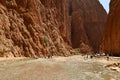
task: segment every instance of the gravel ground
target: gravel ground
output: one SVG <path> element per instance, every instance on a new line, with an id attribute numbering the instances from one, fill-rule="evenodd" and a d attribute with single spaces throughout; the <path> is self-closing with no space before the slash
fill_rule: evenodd
<path id="1" fill-rule="evenodd" d="M 120 80 L 120 73 L 115 71 L 110 70 L 104 67 L 107 65 L 115 62 L 119 62 L 120 60 L 119 58 L 111 58 L 111 60 L 107 62 L 105 58 L 98 58 L 88 59 L 84 59 L 84 57 L 77 55 L 76 56 L 66 57 L 54 57 L 51 59 L 45 59 L 41 58 L 37 59 L 23 58 L 17 59 L 13 59 L 3 60 L 5 59 L 0 60 L 0 80 Z"/>

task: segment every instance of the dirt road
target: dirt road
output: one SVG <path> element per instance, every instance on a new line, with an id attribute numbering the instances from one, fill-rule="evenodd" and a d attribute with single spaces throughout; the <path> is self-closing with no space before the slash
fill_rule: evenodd
<path id="1" fill-rule="evenodd" d="M 105 68 L 105 65 L 116 62 L 116 61 L 120 61 L 120 59 L 118 60 L 119 59 L 109 61 L 105 61 L 107 60 L 103 58 L 97 59 L 85 59 L 81 56 L 73 56 L 69 57 L 54 57 L 51 59 L 41 59 L 43 58 L 35 59 L 13 59 L 3 60 L 5 59 L 0 60 L 0 80 L 120 80 L 120 73 L 115 71 L 110 70 Z"/>

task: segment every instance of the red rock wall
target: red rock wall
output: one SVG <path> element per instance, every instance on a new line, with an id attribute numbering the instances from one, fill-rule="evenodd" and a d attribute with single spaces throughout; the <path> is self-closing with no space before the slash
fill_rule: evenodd
<path id="1" fill-rule="evenodd" d="M 71 43 L 70 38 L 71 34 L 70 36 L 71 32 L 70 34 L 70 28 L 71 30 L 69 23 L 68 8 L 68 1 L 66 0 L 41 0 L 41 2 L 45 7 L 46 9 L 45 13 L 49 11 L 46 10 L 50 9 L 51 11 L 51 18 L 55 20 L 51 20 L 53 21 L 52 23 L 56 24 L 58 29 L 60 30 L 60 33 L 65 41 L 66 41 L 70 44 Z M 48 21 L 49 23 L 50 20 L 51 19 L 46 18 Z M 56 23 L 57 20 L 57 25 Z M 49 15 L 48 13 L 47 15 Z"/>
<path id="2" fill-rule="evenodd" d="M 112 55 L 120 55 L 120 0 L 111 0 L 110 5 L 110 10 L 107 20 L 107 22 L 104 35 L 103 43 L 102 48 L 103 52 L 108 53 Z"/>
<path id="3" fill-rule="evenodd" d="M 103 30 L 103 26 L 105 21 L 106 13 L 103 8 L 99 3 L 97 0 L 0 0 L 0 56 L 11 57 L 19 57 L 23 56 L 28 57 L 43 57 L 47 56 L 48 52 L 54 55 L 60 55 L 65 56 L 70 55 L 71 47 L 71 40 L 72 38 L 73 47 L 79 47 L 81 48 L 83 52 L 90 51 L 91 49 L 91 45 L 94 50 L 94 51 L 98 50 L 101 39 L 102 32 Z M 70 10 L 68 12 L 68 5 Z"/>
<path id="4" fill-rule="evenodd" d="M 100 3 L 99 2 L 98 0 L 70 0 L 72 8 L 69 8 L 72 10 L 69 10 L 73 13 L 71 13 L 72 21 L 71 28 L 72 26 L 72 43 L 74 48 L 78 47 L 77 48 L 82 44 L 80 43 L 83 43 L 87 45 L 91 48 L 92 48 L 94 52 L 95 52 L 99 51 L 99 47 L 101 43 L 102 38 L 102 34 L 104 30 L 104 26 L 106 19 L 107 14 Z"/>
<path id="5" fill-rule="evenodd" d="M 0 55 L 3 56 L 10 57 L 14 56 L 16 57 L 20 56 L 33 57 L 41 57 L 45 56 L 49 53 L 53 54 L 54 55 L 63 55 L 65 56 L 70 54 L 68 50 L 69 50 L 69 46 L 67 47 L 68 44 L 70 44 L 70 30 L 68 18 L 68 9 L 67 0 L 0 0 L 0 31 L 1 35 L 0 36 L 1 42 L 0 47 L 1 45 L 0 51 Z"/>

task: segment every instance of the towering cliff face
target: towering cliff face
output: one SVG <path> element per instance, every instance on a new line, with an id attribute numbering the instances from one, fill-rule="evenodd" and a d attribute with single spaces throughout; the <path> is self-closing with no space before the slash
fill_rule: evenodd
<path id="1" fill-rule="evenodd" d="M 101 40 L 101 36 L 104 28 L 103 29 L 104 22 L 105 24 L 106 13 L 103 8 L 99 3 L 97 0 L 0 0 L 0 56 L 13 57 L 13 56 L 18 57 L 22 56 L 31 57 L 41 57 L 45 56 L 49 53 L 53 54 L 54 55 L 62 55 L 67 56 L 65 55 L 70 55 L 70 51 L 71 47 L 70 48 L 71 42 L 71 38 L 72 40 L 73 47 L 78 47 L 84 52 L 93 50 L 92 49 L 93 47 L 94 51 L 98 50 Z M 69 7 L 69 12 L 68 9 L 68 5 Z"/>
<path id="2" fill-rule="evenodd" d="M 107 20 L 107 22 L 105 30 L 105 34 L 104 35 L 106 36 L 104 36 L 102 48 L 105 53 L 113 54 L 116 55 L 120 55 L 120 17 L 119 19 L 120 15 L 120 0 L 111 0 L 110 5 L 110 10 Z"/>
<path id="3" fill-rule="evenodd" d="M 14 56 L 19 56 L 34 57 L 38 56 L 40 57 L 44 56 L 49 53 L 51 53 L 54 55 L 67 55 L 71 54 L 69 53 L 67 45 L 70 44 L 70 30 L 68 16 L 68 9 L 67 0 L 0 0 L 0 55 L 3 56 L 9 56 L 7 57 Z"/>
<path id="4" fill-rule="evenodd" d="M 71 29 L 69 23 L 68 8 L 68 1 L 66 0 L 40 0 L 43 5 L 44 5 L 46 10 L 44 11 L 46 14 L 50 13 L 48 12 L 48 9 L 51 10 L 51 15 L 52 19 L 56 19 L 55 20 L 51 20 L 53 21 L 52 23 L 56 24 L 56 20 L 57 20 L 57 27 L 60 31 L 60 33 L 65 41 L 69 43 L 70 44 L 71 43 L 70 38 L 71 34 L 70 36 L 71 33 L 70 32 Z M 50 19 L 49 21 L 49 18 L 46 18 L 46 20 L 48 20 L 48 24 L 50 20 L 51 21 Z M 47 13 L 45 12 L 47 12 L 49 13 Z"/>
<path id="5" fill-rule="evenodd" d="M 96 52 L 98 51 L 100 47 L 99 47 L 101 43 L 102 38 L 102 34 L 104 30 L 104 26 L 106 19 L 107 14 L 102 6 L 99 2 L 98 0 L 70 0 L 70 12 L 72 19 L 71 26 L 72 24 L 71 28 L 72 26 L 72 43 L 74 48 L 79 47 L 84 43 L 87 47 L 88 45 L 90 49 L 91 47 L 95 53 Z"/>

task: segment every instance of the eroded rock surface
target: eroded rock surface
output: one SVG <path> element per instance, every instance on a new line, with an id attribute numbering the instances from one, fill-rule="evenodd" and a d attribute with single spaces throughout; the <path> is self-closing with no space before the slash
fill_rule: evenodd
<path id="1" fill-rule="evenodd" d="M 102 39 L 102 35 L 104 30 L 104 26 L 106 21 L 106 18 L 107 14 L 102 6 L 99 2 L 98 0 L 70 0 L 70 11 L 72 19 L 71 23 L 72 31 L 72 43 L 74 48 L 79 47 L 80 47 L 80 45 L 84 43 L 87 47 L 88 45 L 90 50 L 91 47 L 93 51 L 96 52 L 99 50 Z"/>
<path id="2" fill-rule="evenodd" d="M 106 14 L 106 13 L 103 8 L 97 0 L 0 0 L 0 56 L 9 57 L 19 57 L 23 56 L 28 57 L 44 57 L 48 55 L 46 54 L 59 55 L 65 56 L 69 55 L 74 52 L 71 47 L 71 41 L 72 39 L 72 44 L 76 49 L 76 47 L 81 49 L 81 52 L 88 53 L 86 52 L 97 51 L 101 42 L 101 37 L 103 30 L 103 26 L 105 22 Z M 69 9 L 68 11 L 68 7 L 69 5 Z"/>
<path id="3" fill-rule="evenodd" d="M 103 52 L 108 53 L 112 55 L 116 55 L 116 56 L 120 55 L 120 17 L 119 19 L 120 15 L 120 1 L 118 0 L 111 0 L 110 5 L 110 10 L 107 20 L 107 22 L 105 30 L 103 43 L 102 48 Z"/>
<path id="4" fill-rule="evenodd" d="M 68 9 L 67 0 L 0 0 L 0 48 L 0 55 L 3 56 L 10 57 L 15 56 L 15 57 L 19 56 L 34 57 L 41 57 L 45 56 L 49 53 L 53 54 L 54 55 L 68 55 L 70 54 L 68 50 L 69 50 L 70 47 L 66 45 L 70 44 L 70 32 L 68 16 Z"/>

